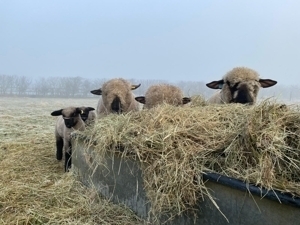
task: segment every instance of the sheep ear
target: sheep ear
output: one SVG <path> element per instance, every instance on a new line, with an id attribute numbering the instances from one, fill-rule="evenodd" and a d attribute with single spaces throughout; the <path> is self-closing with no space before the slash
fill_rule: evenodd
<path id="1" fill-rule="evenodd" d="M 91 111 L 96 110 L 92 107 L 87 107 L 88 111 Z"/>
<path id="2" fill-rule="evenodd" d="M 98 95 L 102 95 L 102 92 L 101 88 L 98 89 L 90 91 L 92 94 Z"/>
<path id="3" fill-rule="evenodd" d="M 191 98 L 185 97 L 182 99 L 182 103 L 184 104 L 188 104 L 187 103 L 191 102 Z"/>
<path id="4" fill-rule="evenodd" d="M 269 79 L 259 79 L 259 83 L 260 83 L 262 88 L 267 88 L 275 85 L 276 83 L 277 85 L 277 81 Z"/>
<path id="5" fill-rule="evenodd" d="M 209 83 L 206 84 L 207 87 L 214 89 L 222 89 L 223 88 L 224 80 L 220 80 L 218 81 L 213 81 Z"/>
<path id="6" fill-rule="evenodd" d="M 62 115 L 62 110 L 64 109 L 62 109 L 54 111 L 50 114 L 53 116 L 57 116 Z"/>
<path id="7" fill-rule="evenodd" d="M 135 97 L 135 100 L 143 104 L 147 103 L 146 102 L 145 97 L 143 96 L 138 96 L 140 97 Z"/>
<path id="8" fill-rule="evenodd" d="M 131 85 L 131 90 L 134 90 L 141 86 L 141 84 L 137 84 L 139 85 Z"/>

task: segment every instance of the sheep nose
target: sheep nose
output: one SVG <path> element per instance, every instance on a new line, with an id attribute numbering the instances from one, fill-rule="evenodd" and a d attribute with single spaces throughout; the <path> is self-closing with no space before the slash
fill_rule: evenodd
<path id="1" fill-rule="evenodd" d="M 121 113 L 122 111 L 121 102 L 119 97 L 115 97 L 115 98 L 111 104 L 111 108 L 113 112 L 117 113 Z"/>
<path id="2" fill-rule="evenodd" d="M 245 85 L 241 85 L 237 91 L 235 98 L 232 101 L 232 102 L 237 103 L 245 104 L 249 104 L 253 103 L 253 99 L 250 94 L 249 91 L 248 87 Z"/>
<path id="3" fill-rule="evenodd" d="M 87 117 L 85 116 L 83 116 L 81 117 L 83 121 L 86 121 L 87 119 Z"/>
<path id="4" fill-rule="evenodd" d="M 83 121 L 87 120 L 88 116 L 87 114 L 82 114 L 80 115 Z"/>
<path id="5" fill-rule="evenodd" d="M 66 118 L 64 119 L 66 127 L 69 128 L 73 127 L 74 123 L 74 119 L 72 118 Z"/>

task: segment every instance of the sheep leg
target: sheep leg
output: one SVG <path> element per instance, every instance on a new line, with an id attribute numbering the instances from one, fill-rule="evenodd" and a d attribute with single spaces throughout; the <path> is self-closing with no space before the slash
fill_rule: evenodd
<path id="1" fill-rule="evenodd" d="M 65 172 L 69 171 L 69 170 L 71 167 L 72 162 L 71 161 L 72 149 L 71 144 L 70 142 L 68 148 L 66 148 L 65 155 Z"/>
<path id="2" fill-rule="evenodd" d="M 61 138 L 57 138 L 56 141 L 56 151 L 57 149 L 56 154 L 56 156 L 57 160 L 61 160 L 63 155 L 63 139 Z"/>

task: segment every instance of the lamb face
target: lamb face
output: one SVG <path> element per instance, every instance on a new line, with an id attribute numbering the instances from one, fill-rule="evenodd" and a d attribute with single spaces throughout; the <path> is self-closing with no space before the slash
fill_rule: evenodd
<path id="1" fill-rule="evenodd" d="M 136 89 L 141 85 L 132 85 L 127 81 L 121 78 L 115 78 L 117 79 L 112 79 L 103 84 L 101 88 L 91 91 L 92 94 L 98 95 L 102 95 L 102 98 L 98 100 L 97 112 L 98 114 L 105 113 L 103 114 L 115 113 L 119 114 L 121 113 L 128 112 L 132 110 L 138 110 L 138 104 L 135 103 L 133 92 L 131 91 Z"/>
<path id="2" fill-rule="evenodd" d="M 91 107 L 87 107 L 81 106 L 83 107 L 79 107 L 81 111 L 80 114 L 81 118 L 84 122 L 88 121 L 86 120 L 91 117 L 91 115 L 90 111 L 96 110 L 95 109 Z"/>
<path id="3" fill-rule="evenodd" d="M 62 109 L 54 111 L 50 114 L 53 116 L 57 116 L 62 115 L 62 117 L 64 121 L 66 127 L 69 128 L 75 127 L 79 120 L 79 116 L 81 113 L 82 112 L 80 108 L 70 107 L 68 108 Z"/>
<path id="4" fill-rule="evenodd" d="M 264 88 L 270 87 L 276 84 L 277 82 L 273 80 L 269 79 L 260 79 L 259 74 L 255 71 L 251 69 L 243 67 L 236 67 L 230 71 L 224 76 L 222 80 L 210 82 L 211 83 L 206 84 L 207 87 L 215 89 L 221 89 L 220 93 L 213 96 L 208 102 L 215 103 L 234 103 L 249 104 L 253 104 L 256 102 L 258 93 L 261 87 Z"/>
<path id="5" fill-rule="evenodd" d="M 234 79 L 230 79 L 231 77 L 225 77 L 225 82 L 223 85 L 224 90 L 223 88 L 224 93 L 228 93 L 226 95 L 226 102 L 233 103 L 250 104 L 254 104 L 256 101 L 258 93 L 260 88 L 260 84 L 258 79 L 249 80 L 245 79 L 237 79 L 240 77 L 233 77 Z"/>

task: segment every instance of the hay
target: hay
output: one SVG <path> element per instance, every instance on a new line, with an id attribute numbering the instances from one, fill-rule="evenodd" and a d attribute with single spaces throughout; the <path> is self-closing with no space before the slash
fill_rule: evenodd
<path id="1" fill-rule="evenodd" d="M 191 100 L 190 105 L 193 106 L 204 106 L 208 105 L 207 101 L 206 101 L 204 96 L 199 95 L 195 95 L 191 97 Z"/>
<path id="2" fill-rule="evenodd" d="M 195 207 L 197 202 L 206 196 L 213 201 L 213 197 L 205 187 L 202 178 L 202 174 L 208 172 L 214 172 L 239 179 L 271 190 L 275 189 L 295 195 L 300 197 L 300 149 L 300 112 L 298 106 L 286 106 L 267 100 L 255 106 L 246 106 L 238 104 L 222 105 L 213 105 L 186 107 L 177 107 L 165 105 L 151 109 L 119 116 L 110 115 L 96 122 L 95 126 L 83 133 L 95 144 L 94 148 L 98 156 L 98 163 L 102 163 L 102 158 L 106 151 L 114 151 L 118 149 L 122 149 L 124 157 L 135 157 L 141 162 L 147 195 L 151 202 L 151 212 L 155 215 L 168 214 L 170 218 L 183 212 L 197 210 Z"/>
<path id="3" fill-rule="evenodd" d="M 0 172 L 0 224 L 26 224 L 30 225 L 45 224 L 116 224 L 143 224 L 143 222 L 129 210 L 120 205 L 115 205 L 110 203 L 97 194 L 95 188 L 87 188 L 77 181 L 73 173 L 64 173 L 63 162 L 57 162 L 55 154 L 54 126 L 56 118 L 49 115 L 51 111 L 70 105 L 88 105 L 93 106 L 98 103 L 93 99 L 40 99 L 18 98 L 0 98 L 0 107 Z"/>

